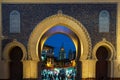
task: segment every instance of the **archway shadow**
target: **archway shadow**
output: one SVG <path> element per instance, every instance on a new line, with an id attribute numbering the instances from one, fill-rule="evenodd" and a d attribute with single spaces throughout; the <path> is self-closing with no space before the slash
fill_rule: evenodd
<path id="1" fill-rule="evenodd" d="M 10 80 L 22 80 L 23 78 L 23 63 L 19 61 L 11 61 L 9 64 L 10 76 Z"/>
<path id="2" fill-rule="evenodd" d="M 100 46 L 97 51 L 96 54 L 98 61 L 96 63 L 96 80 L 109 80 L 109 77 L 108 79 L 110 68 L 109 70 L 110 66 L 108 66 L 109 64 L 108 57 L 109 59 L 109 52 L 107 48 L 103 46 Z"/>
<path id="3" fill-rule="evenodd" d="M 77 72 L 76 70 L 76 75 L 75 80 L 82 80 L 82 62 L 80 61 L 76 61 L 76 68 Z"/>
<path id="4" fill-rule="evenodd" d="M 15 46 L 17 47 L 12 48 L 10 52 L 10 56 L 9 54 L 10 58 L 11 61 L 9 63 L 9 68 L 10 80 L 22 80 L 23 78 L 23 62 L 22 64 L 21 60 L 23 56 L 23 53 L 21 49 L 22 48 Z"/>
<path id="5" fill-rule="evenodd" d="M 105 60 L 101 61 L 97 61 L 96 66 L 96 80 L 108 80 L 108 61 L 103 61 Z"/>

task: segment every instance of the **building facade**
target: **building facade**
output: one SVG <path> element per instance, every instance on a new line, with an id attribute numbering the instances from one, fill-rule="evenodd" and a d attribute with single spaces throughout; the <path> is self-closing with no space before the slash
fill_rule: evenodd
<path id="1" fill-rule="evenodd" d="M 76 80 L 83 79 L 96 79 L 100 80 L 105 79 L 113 79 L 115 80 L 120 79 L 120 52 L 119 48 L 120 40 L 120 1 L 116 0 L 101 1 L 101 0 L 96 1 L 94 0 L 85 0 L 87 1 L 78 0 L 70 1 L 66 0 L 63 2 L 61 1 L 51 0 L 51 2 L 42 0 L 41 1 L 37 0 L 23 0 L 25 1 L 19 0 L 20 1 L 14 0 L 4 0 L 0 1 L 0 66 L 0 79 L 2 80 L 6 80 L 10 79 L 15 80 L 24 80 L 31 79 L 35 80 L 40 79 L 41 63 L 41 53 L 44 43 L 48 37 L 54 34 L 61 33 L 66 35 L 70 37 L 72 40 L 76 48 L 76 58 L 75 56 L 77 73 L 76 76 Z M 62 29 L 60 30 L 56 29 L 54 30 L 55 27 L 60 25 L 63 26 L 68 29 L 66 30 L 68 31 Z"/>

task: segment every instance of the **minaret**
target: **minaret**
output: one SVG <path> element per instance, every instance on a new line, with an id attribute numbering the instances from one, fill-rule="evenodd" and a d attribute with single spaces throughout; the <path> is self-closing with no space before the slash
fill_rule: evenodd
<path id="1" fill-rule="evenodd" d="M 72 60 L 73 56 L 72 54 L 72 50 L 70 48 L 69 53 L 69 60 Z"/>
<path id="2" fill-rule="evenodd" d="M 66 59 L 66 54 L 64 49 L 64 45 L 62 43 L 62 45 L 59 52 L 59 59 L 62 60 Z"/>

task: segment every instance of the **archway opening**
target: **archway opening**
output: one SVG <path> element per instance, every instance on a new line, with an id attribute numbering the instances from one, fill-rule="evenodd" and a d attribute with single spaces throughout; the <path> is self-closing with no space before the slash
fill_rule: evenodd
<path id="1" fill-rule="evenodd" d="M 107 80 L 109 75 L 108 71 L 109 73 L 110 71 L 111 70 L 107 67 L 111 67 L 107 65 L 109 65 L 108 59 L 109 61 L 110 56 L 110 52 L 109 49 L 103 46 L 100 46 L 96 52 L 96 56 L 98 60 L 96 64 L 96 76 L 97 80 Z"/>
<path id="2" fill-rule="evenodd" d="M 78 59 L 77 59 L 76 55 L 80 55 L 79 56 L 81 55 L 76 53 L 76 52 L 80 52 L 80 50 L 76 49 L 78 48 L 78 41 L 76 36 L 72 31 L 67 28 L 63 26 L 56 26 L 52 28 L 45 33 L 42 38 L 40 43 L 42 47 L 41 51 L 41 55 L 40 57 L 42 62 L 41 69 L 41 73 L 42 79 L 46 79 L 63 80 L 70 79 L 75 80 L 76 74 L 76 60 L 80 60 Z M 45 77 L 48 75 L 50 77 Z M 40 50 L 40 45 L 39 48 Z M 75 47 L 77 46 L 77 48 Z"/>
<path id="3" fill-rule="evenodd" d="M 100 60 L 107 60 L 109 57 L 109 52 L 107 48 L 106 47 L 100 46 L 97 51 L 96 54 L 97 59 Z"/>
<path id="4" fill-rule="evenodd" d="M 22 80 L 23 76 L 23 65 L 21 61 L 23 57 L 23 52 L 21 48 L 17 46 L 14 47 L 10 50 L 9 57 L 11 61 L 10 62 L 9 69 L 10 67 L 9 71 L 10 69 L 10 80 Z"/>
<path id="5" fill-rule="evenodd" d="M 45 75 L 49 75 L 51 76 L 47 78 L 47 79 L 52 78 L 56 80 L 60 79 L 63 80 L 69 79 L 73 79 L 75 80 L 76 71 L 75 66 L 76 66 L 75 63 L 75 59 L 76 51 L 75 47 L 73 43 L 66 35 L 62 34 L 56 34 L 52 36 L 47 39 L 45 43 L 43 48 L 41 57 L 43 62 L 43 63 L 47 63 L 43 65 L 42 73 L 43 79 L 46 79 Z M 52 76 L 54 77 L 51 77 Z"/>
<path id="6" fill-rule="evenodd" d="M 21 48 L 17 46 L 15 47 L 10 50 L 10 54 L 9 54 L 11 62 L 12 61 L 21 61 L 23 57 L 23 52 Z"/>

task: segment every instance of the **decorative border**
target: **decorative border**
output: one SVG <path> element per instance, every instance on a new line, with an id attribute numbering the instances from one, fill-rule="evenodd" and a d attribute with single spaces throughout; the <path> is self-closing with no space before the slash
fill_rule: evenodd
<path id="1" fill-rule="evenodd" d="M 28 44 L 28 52 L 30 56 L 31 54 L 32 59 L 35 60 L 39 60 L 38 53 L 39 55 L 38 50 L 38 48 L 39 42 L 42 37 L 45 33 L 46 32 L 51 28 L 58 25 L 61 25 L 66 27 L 73 31 L 77 36 L 79 41 L 80 41 L 80 44 L 77 45 L 81 45 L 81 54 L 79 53 L 77 53 L 77 55 L 79 54 L 81 55 L 81 59 L 85 59 L 83 60 L 87 59 L 89 53 L 90 55 L 91 53 L 91 40 L 87 31 L 85 28 L 80 22 L 73 18 L 69 16 L 65 15 L 61 13 L 58 13 L 58 14 L 50 16 L 51 17 L 48 17 L 38 24 L 33 31 L 30 36 Z"/>
<path id="2" fill-rule="evenodd" d="M 9 54 L 11 49 L 17 46 L 21 48 L 23 52 L 23 58 L 22 59 L 23 61 L 26 56 L 27 52 L 25 46 L 21 43 L 15 40 L 14 41 L 7 44 L 3 51 L 3 59 L 6 61 L 10 61 Z"/>

